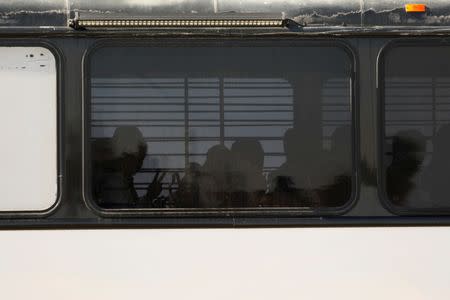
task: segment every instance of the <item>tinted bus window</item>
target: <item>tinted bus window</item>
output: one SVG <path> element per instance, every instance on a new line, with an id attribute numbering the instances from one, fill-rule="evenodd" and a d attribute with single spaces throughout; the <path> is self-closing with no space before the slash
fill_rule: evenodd
<path id="1" fill-rule="evenodd" d="M 450 68 L 450 47 L 434 46 L 410 46 L 397 46 L 386 53 L 384 61 L 384 147 L 383 151 L 384 183 L 385 191 L 391 205 L 406 210 L 422 210 L 450 208 L 450 201 L 448 201 L 448 172 L 450 168 Z"/>
<path id="2" fill-rule="evenodd" d="M 55 57 L 49 50 L 41 47 L 0 47 L 0 72 L 1 92 L 0 103 L 1 107 L 0 132 L 2 139 L 0 150 L 1 179 L 0 184 L 0 212 L 37 211 L 44 211 L 52 207 L 57 199 L 57 77 Z"/>
<path id="3" fill-rule="evenodd" d="M 335 209 L 343 206 L 350 200 L 353 188 L 352 171 L 352 112 L 351 89 L 352 60 L 344 49 L 332 46 L 319 46 L 285 45 L 279 40 L 276 46 L 247 44 L 170 47 L 146 46 L 115 46 L 103 47 L 92 53 L 89 60 L 88 101 L 88 116 L 90 187 L 93 200 L 100 208 L 113 209 L 128 208 L 203 209 L 295 207 L 310 210 L 321 208 Z"/>

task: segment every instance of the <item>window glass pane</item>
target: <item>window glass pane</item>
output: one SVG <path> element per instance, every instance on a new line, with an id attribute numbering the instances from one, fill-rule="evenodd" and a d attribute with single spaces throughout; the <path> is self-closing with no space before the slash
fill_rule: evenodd
<path id="1" fill-rule="evenodd" d="M 0 80 L 1 84 L 0 111 L 0 135 L 2 139 L 0 150 L 1 177 L 0 184 L 1 195 L 0 200 L 0 211 L 39 211 L 48 209 L 55 203 L 57 196 L 57 144 L 56 140 L 57 130 L 57 80 L 55 58 L 49 50 L 41 47 L 0 47 Z"/>
<path id="2" fill-rule="evenodd" d="M 100 48 L 90 58 L 90 122 L 91 182 L 93 198 L 101 208 L 219 208 L 294 207 L 309 209 L 342 207 L 352 195 L 351 72 L 352 65 L 348 55 L 343 49 L 331 47 L 282 46 L 276 47 L 249 46 L 171 47 L 151 47 L 137 46 Z"/>
<path id="3" fill-rule="evenodd" d="M 384 98 L 385 133 L 384 142 L 384 155 L 385 187 L 389 200 L 393 205 L 411 209 L 450 208 L 450 202 L 447 198 L 448 190 L 448 172 L 450 164 L 449 150 L 450 144 L 450 47 L 428 46 L 402 46 L 389 51 L 385 59 Z"/>

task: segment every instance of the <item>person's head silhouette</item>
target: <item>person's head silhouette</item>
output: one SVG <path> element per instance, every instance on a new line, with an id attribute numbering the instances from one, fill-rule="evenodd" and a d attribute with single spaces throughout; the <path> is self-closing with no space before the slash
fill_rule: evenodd
<path id="1" fill-rule="evenodd" d="M 147 145 L 141 131 L 137 127 L 131 126 L 121 126 L 116 129 L 111 141 L 114 158 L 120 162 L 120 170 L 126 175 L 133 175 L 141 168 L 147 152 Z"/>
<path id="2" fill-rule="evenodd" d="M 243 162 L 248 163 L 254 168 L 262 171 L 264 163 L 264 151 L 262 147 L 260 142 L 256 139 L 250 139 L 245 139 L 235 141 L 231 147 L 231 151 L 234 157 L 237 161 L 237 163 Z"/>
<path id="3" fill-rule="evenodd" d="M 212 174 L 217 173 L 222 173 L 229 170 L 231 166 L 231 153 L 229 149 L 222 145 L 215 145 L 209 149 L 207 153 L 207 157 L 203 167 L 205 171 Z"/>
<path id="4" fill-rule="evenodd" d="M 393 138 L 392 145 L 392 150 L 393 164 L 400 163 L 418 167 L 424 159 L 426 147 L 426 140 L 424 136 L 419 131 L 415 130 L 406 130 L 398 132 Z"/>

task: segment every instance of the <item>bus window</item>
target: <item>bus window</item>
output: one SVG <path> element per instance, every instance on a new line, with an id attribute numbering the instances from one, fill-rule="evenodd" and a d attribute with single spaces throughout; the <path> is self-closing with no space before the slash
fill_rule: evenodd
<path id="1" fill-rule="evenodd" d="M 278 42 L 276 46 L 242 44 L 198 46 L 186 45 L 182 47 L 134 45 L 121 46 L 117 45 L 105 46 L 93 51 L 88 60 L 88 140 L 89 192 L 96 205 L 104 209 L 144 208 L 151 209 L 208 209 L 301 208 L 306 210 L 323 209 L 336 210 L 345 206 L 351 199 L 354 184 L 353 180 L 351 75 L 353 64 L 346 50 L 331 45 L 306 47 Z"/>
<path id="2" fill-rule="evenodd" d="M 1 46 L 0 51 L 0 72 L 1 92 L 0 103 L 1 107 L 0 130 L 0 135 L 2 139 L 0 150 L 1 175 L 0 186 L 1 191 L 0 212 L 46 211 L 54 205 L 57 199 L 57 78 L 55 57 L 49 50 L 41 47 L 9 47 Z"/>
<path id="3" fill-rule="evenodd" d="M 384 109 L 384 138 L 383 149 L 384 189 L 390 205 L 400 212 L 424 212 L 435 209 L 444 210 L 450 208 L 450 202 L 447 198 L 448 190 L 448 173 L 450 169 L 450 158 L 448 154 L 450 149 L 450 59 L 448 55 L 450 47 L 440 46 L 414 46 L 410 45 L 399 45 L 391 49 L 386 54 L 383 62 L 384 68 L 383 89 Z"/>

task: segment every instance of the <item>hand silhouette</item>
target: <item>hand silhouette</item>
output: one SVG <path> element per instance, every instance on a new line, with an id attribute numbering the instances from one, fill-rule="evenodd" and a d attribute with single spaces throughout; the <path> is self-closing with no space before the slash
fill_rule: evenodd
<path id="1" fill-rule="evenodd" d="M 153 180 L 149 185 L 147 189 L 147 195 L 148 199 L 152 200 L 159 196 L 163 189 L 162 185 L 162 181 L 164 178 L 166 174 L 166 172 L 163 172 L 160 177 L 160 171 L 157 171 L 155 175 L 154 176 Z"/>

